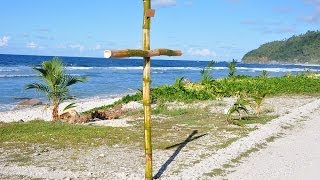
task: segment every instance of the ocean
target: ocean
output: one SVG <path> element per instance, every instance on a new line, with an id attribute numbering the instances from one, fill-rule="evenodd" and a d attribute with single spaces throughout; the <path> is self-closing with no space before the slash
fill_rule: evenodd
<path id="1" fill-rule="evenodd" d="M 143 59 L 109 59 L 99 58 L 77 57 L 58 57 L 63 60 L 68 74 L 79 76 L 87 76 L 89 81 L 71 86 L 71 94 L 81 99 L 100 98 L 108 98 L 135 92 L 142 87 L 142 73 Z M 29 83 L 38 82 L 40 79 L 37 74 L 32 68 L 34 66 L 40 66 L 43 61 L 53 58 L 48 56 L 12 55 L 0 54 L 0 111 L 12 110 L 20 100 L 24 98 L 36 98 L 46 102 L 44 95 L 33 90 L 25 90 L 25 85 Z M 201 79 L 200 74 L 200 70 L 204 68 L 208 63 L 208 61 L 167 60 L 151 60 L 151 71 L 152 87 L 165 84 L 172 84 L 176 78 L 185 77 L 193 81 L 197 81 Z M 264 64 L 248 64 L 238 63 L 237 68 L 236 75 L 246 75 L 255 76 L 260 75 L 263 70 L 266 70 L 270 76 L 281 76 L 289 72 L 293 74 L 304 71 L 307 69 L 313 71 L 320 71 L 320 66 L 312 65 L 294 65 L 272 64 L 268 65 Z M 210 75 L 216 78 L 226 77 L 228 74 L 227 62 L 217 62 Z"/>

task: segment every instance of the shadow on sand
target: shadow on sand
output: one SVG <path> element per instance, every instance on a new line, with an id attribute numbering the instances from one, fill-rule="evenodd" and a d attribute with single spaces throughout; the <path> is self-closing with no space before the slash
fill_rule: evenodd
<path id="1" fill-rule="evenodd" d="M 194 136 L 198 133 L 198 130 L 194 130 L 187 138 L 186 140 L 185 140 L 181 143 L 176 144 L 165 148 L 166 149 L 170 149 L 176 147 L 178 148 L 175 151 L 169 158 L 161 167 L 153 178 L 153 179 L 157 179 L 161 177 L 161 175 L 165 172 L 168 167 L 180 152 L 188 143 L 204 136 L 208 134 L 203 134 L 198 136 Z"/>

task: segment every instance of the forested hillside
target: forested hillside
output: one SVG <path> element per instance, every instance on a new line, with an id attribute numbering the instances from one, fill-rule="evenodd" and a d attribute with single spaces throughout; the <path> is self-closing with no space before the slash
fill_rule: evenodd
<path id="1" fill-rule="evenodd" d="M 297 36 L 293 36 L 288 39 L 280 41 L 275 41 L 267 43 L 262 45 L 257 49 L 251 51 L 244 55 L 242 61 L 246 63 L 268 63 L 272 62 L 285 63 L 303 63 L 316 64 L 320 64 L 320 31 L 308 31 L 307 33 Z"/>

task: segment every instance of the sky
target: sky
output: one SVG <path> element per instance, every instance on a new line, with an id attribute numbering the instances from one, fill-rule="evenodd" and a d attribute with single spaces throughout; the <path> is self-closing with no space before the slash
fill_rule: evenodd
<path id="1" fill-rule="evenodd" d="M 239 60 L 249 51 L 257 48 L 264 43 L 276 40 L 282 40 L 292 36 L 302 34 L 310 30 L 320 30 L 320 0 L 151 0 L 152 7 L 156 12 L 151 21 L 151 49 L 164 48 L 182 50 L 183 55 L 179 57 L 156 57 L 156 59 L 208 60 L 222 61 Z M 142 49 L 142 23 L 143 9 L 141 0 L 124 0 L 120 1 L 108 0 L 31 0 L 24 1 L 17 0 L 0 0 L 0 54 L 17 54 L 63 56 L 98 57 L 103 57 L 104 49 Z"/>

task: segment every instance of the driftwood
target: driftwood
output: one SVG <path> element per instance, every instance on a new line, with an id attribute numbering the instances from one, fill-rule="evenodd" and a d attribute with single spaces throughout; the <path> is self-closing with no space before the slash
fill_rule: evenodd
<path id="1" fill-rule="evenodd" d="M 107 58 L 115 58 L 134 57 L 144 57 L 161 56 L 163 55 L 168 56 L 181 56 L 182 54 L 183 53 L 179 50 L 161 49 L 148 50 L 134 49 L 126 49 L 122 50 L 105 50 L 104 53 L 104 57 Z"/>
<path id="2" fill-rule="evenodd" d="M 94 119 L 108 120 L 117 119 L 127 111 L 123 110 L 122 109 L 122 104 L 111 109 L 105 110 L 98 110 L 86 115 L 81 115 L 80 118 L 80 122 L 87 122 Z"/>

